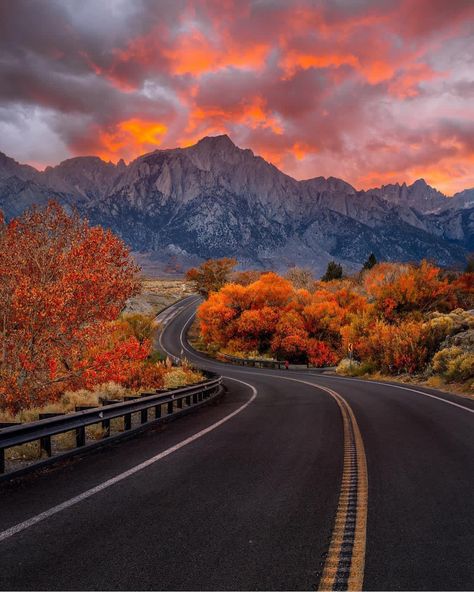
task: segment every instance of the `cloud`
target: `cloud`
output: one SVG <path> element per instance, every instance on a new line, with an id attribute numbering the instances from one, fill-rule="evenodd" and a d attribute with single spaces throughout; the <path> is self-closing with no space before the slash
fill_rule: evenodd
<path id="1" fill-rule="evenodd" d="M 148 150 L 191 144 L 206 134 L 229 133 L 237 144 L 249 147 L 299 179 L 322 175 L 343 177 L 359 188 L 392 181 L 413 181 L 419 175 L 449 193 L 473 184 L 473 62 L 474 36 L 469 24 L 474 16 L 472 0 L 352 0 L 275 2 L 236 0 L 136 0 L 83 1 L 79 3 L 18 1 L 0 4 L 0 148 L 22 161 L 45 165 L 78 154 L 97 154 L 107 159 L 131 159 Z"/>

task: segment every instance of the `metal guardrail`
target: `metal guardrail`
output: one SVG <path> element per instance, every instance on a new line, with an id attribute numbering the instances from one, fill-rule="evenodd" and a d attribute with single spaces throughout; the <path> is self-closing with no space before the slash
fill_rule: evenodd
<path id="1" fill-rule="evenodd" d="M 246 366 L 265 368 L 281 369 L 286 367 L 285 365 L 285 361 L 279 360 L 273 360 L 254 358 L 242 358 L 225 354 L 220 354 L 220 357 L 229 362 L 235 364 Z M 333 368 L 326 367 L 322 368 L 308 363 L 300 366 L 299 370 L 304 368 L 316 370 L 327 370 Z M 290 364 L 290 366 L 295 366 L 294 364 Z"/>
<path id="2" fill-rule="evenodd" d="M 18 475 L 27 471 L 63 458 L 129 435 L 188 412 L 193 408 L 200 406 L 212 399 L 222 392 L 221 377 L 212 373 L 206 373 L 208 380 L 186 387 L 170 390 L 166 392 L 143 393 L 132 400 L 110 403 L 103 401 L 103 406 L 61 415 L 57 415 L 36 421 L 0 428 L 0 479 Z M 39 441 L 42 454 L 50 458 L 33 463 L 29 467 L 5 473 L 5 449 L 25 444 L 33 441 Z M 71 431 L 75 433 L 75 447 L 62 453 L 52 455 L 52 445 L 51 438 L 56 435 Z M 100 424 L 105 432 L 100 440 L 88 444 L 86 437 L 86 426 Z M 123 431 L 111 436 L 110 421 L 117 418 L 124 418 Z M 140 413 L 140 424 L 136 427 L 132 427 L 132 414 Z M 150 419 L 150 412 L 154 408 L 154 417 Z"/>
<path id="3" fill-rule="evenodd" d="M 220 354 L 220 357 L 231 363 L 246 366 L 266 368 L 276 368 L 280 369 L 285 367 L 285 361 L 272 360 L 268 360 L 255 358 L 241 358 L 236 356 L 232 356 L 225 354 Z"/>

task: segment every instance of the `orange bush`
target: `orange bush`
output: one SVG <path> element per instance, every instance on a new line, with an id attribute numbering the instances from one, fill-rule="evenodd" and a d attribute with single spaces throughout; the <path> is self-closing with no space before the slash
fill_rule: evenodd
<path id="1" fill-rule="evenodd" d="M 360 278 L 328 282 L 316 282 L 312 293 L 304 289 L 297 290 L 291 283 L 274 273 L 262 274 L 255 282 L 244 285 L 229 284 L 213 295 L 200 308 L 198 315 L 204 340 L 209 344 L 232 351 L 270 353 L 280 358 L 295 362 L 309 362 L 316 365 L 332 365 L 351 351 L 356 359 L 371 362 L 372 366 L 386 372 L 413 372 L 422 369 L 439 345 L 441 339 L 428 330 L 426 313 L 433 310 L 452 310 L 458 302 L 461 293 L 465 299 L 473 288 L 470 275 L 465 274 L 452 283 L 440 275 L 440 270 L 427 262 L 423 262 L 418 266 L 404 264 L 382 263 L 364 272 Z"/>
<path id="2" fill-rule="evenodd" d="M 364 274 L 364 286 L 370 301 L 374 302 L 376 310 L 387 320 L 394 320 L 397 316 L 416 311 L 422 313 L 432 310 L 440 310 L 452 307 L 452 297 L 453 289 L 447 280 L 441 278 L 440 269 L 423 260 L 419 266 L 394 263 L 380 263 Z"/>
<path id="3" fill-rule="evenodd" d="M 360 357 L 373 363 L 375 367 L 387 373 L 395 373 L 404 372 L 411 373 L 423 369 L 428 360 L 428 349 L 426 345 L 427 337 L 427 330 L 424 323 L 415 321 L 402 321 L 398 324 L 394 325 L 378 319 L 368 330 L 367 335 L 359 342 L 358 350 Z"/>

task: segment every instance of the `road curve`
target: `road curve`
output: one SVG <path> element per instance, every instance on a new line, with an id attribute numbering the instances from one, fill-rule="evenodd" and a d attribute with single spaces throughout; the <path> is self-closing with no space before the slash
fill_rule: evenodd
<path id="1" fill-rule="evenodd" d="M 189 298 L 166 311 L 160 347 L 178 357 L 182 351 L 200 365 L 224 374 L 229 392 L 220 404 L 205 408 L 170 425 L 36 477 L 0 487 L 0 589 L 80 589 L 224 589 L 310 589 L 358 587 L 366 589 L 463 590 L 474 589 L 473 433 L 474 403 L 428 389 L 407 390 L 399 386 L 369 383 L 313 374 L 232 367 L 214 362 L 189 349 L 184 336 L 198 299 Z"/>

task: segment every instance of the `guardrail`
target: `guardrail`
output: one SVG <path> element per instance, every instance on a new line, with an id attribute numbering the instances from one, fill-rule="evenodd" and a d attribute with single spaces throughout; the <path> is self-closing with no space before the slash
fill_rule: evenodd
<path id="1" fill-rule="evenodd" d="M 225 354 L 220 354 L 220 357 L 231 363 L 246 366 L 279 369 L 286 368 L 286 362 L 281 360 L 273 360 L 254 358 L 242 358 Z M 294 367 L 291 369 L 310 369 L 318 371 L 333 370 L 333 367 L 319 367 L 308 363 L 303 365 L 289 364 Z"/>
<path id="2" fill-rule="evenodd" d="M 276 368 L 280 369 L 285 367 L 285 361 L 272 360 L 268 360 L 255 358 L 241 358 L 236 356 L 232 356 L 225 354 L 220 354 L 220 357 L 231 363 L 246 366 L 266 368 Z"/>
<path id="3" fill-rule="evenodd" d="M 189 412 L 193 409 L 207 403 L 223 392 L 222 380 L 220 376 L 207 372 L 208 380 L 186 387 L 170 390 L 166 392 L 143 393 L 135 398 L 118 402 L 103 401 L 101 407 L 96 407 L 68 414 L 60 414 L 32 422 L 0 428 L 0 480 L 13 477 L 43 466 L 130 435 Z M 28 466 L 5 473 L 5 450 L 17 446 L 39 440 L 41 454 L 47 457 Z M 73 432 L 75 436 L 75 447 L 66 451 L 53 454 L 52 437 L 68 432 Z M 87 443 L 86 427 L 100 424 L 104 432 L 101 439 Z M 111 436 L 111 420 L 123 417 L 123 431 Z M 134 427 L 132 419 L 134 414 L 139 424 Z"/>

